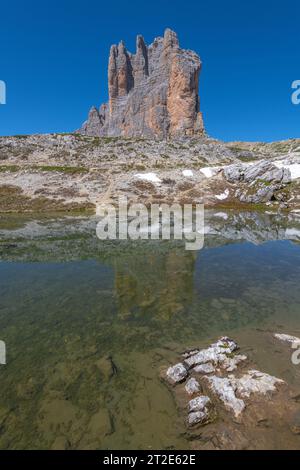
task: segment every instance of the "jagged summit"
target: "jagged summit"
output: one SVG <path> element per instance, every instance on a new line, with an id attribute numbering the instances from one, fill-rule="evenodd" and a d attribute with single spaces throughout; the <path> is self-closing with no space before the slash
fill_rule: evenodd
<path id="1" fill-rule="evenodd" d="M 132 54 L 127 50 L 123 40 L 117 45 L 111 45 L 108 68 L 108 80 L 109 102 L 100 106 L 99 110 L 95 107 L 91 108 L 88 119 L 78 132 L 86 135 L 99 136 L 139 136 L 164 138 L 185 136 L 202 135 L 204 131 L 198 91 L 198 85 L 201 62 L 199 56 L 193 51 L 180 49 L 177 34 L 170 29 L 166 29 L 163 37 L 155 38 L 151 45 L 146 45 L 143 36 L 138 35 L 136 41 L 136 53 Z"/>

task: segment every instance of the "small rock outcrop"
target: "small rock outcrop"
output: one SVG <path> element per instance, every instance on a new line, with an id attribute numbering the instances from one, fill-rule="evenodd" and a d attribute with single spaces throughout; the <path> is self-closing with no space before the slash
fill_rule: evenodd
<path id="1" fill-rule="evenodd" d="M 230 184 L 239 184 L 240 186 L 235 195 L 243 203 L 268 203 L 274 200 L 283 201 L 284 197 L 280 191 L 288 184 L 291 182 L 291 170 L 287 167 L 279 167 L 273 162 L 266 160 L 262 160 L 254 164 L 250 164 L 240 163 L 227 166 L 224 169 L 224 177 Z"/>
<path id="2" fill-rule="evenodd" d="M 283 444 L 288 448 L 298 447 L 297 437 L 299 433 L 299 406 L 297 401 L 299 396 L 298 390 L 293 388 L 284 380 L 257 369 L 252 362 L 250 357 L 238 353 L 239 347 L 235 341 L 227 337 L 221 337 L 218 341 L 203 349 L 194 349 L 181 354 L 182 362 L 173 366 L 160 368 L 160 377 L 168 386 L 175 399 L 180 418 L 185 424 L 185 435 L 192 444 L 192 449 L 250 449 L 269 448 L 274 442 L 274 426 L 278 426 L 278 421 L 288 434 L 288 442 Z M 300 340 L 296 337 L 284 334 L 273 334 L 274 338 L 289 343 Z M 183 373 L 174 380 L 173 375 L 179 364 Z M 290 430 L 296 437 L 291 443 Z M 280 435 L 280 440 L 284 441 L 284 436 Z"/>
<path id="3" fill-rule="evenodd" d="M 204 131 L 202 116 L 200 109 L 198 89 L 199 74 L 201 67 L 200 57 L 193 51 L 180 49 L 176 32 L 166 29 L 164 37 L 157 37 L 150 46 L 146 45 L 142 36 L 137 36 L 135 55 L 128 52 L 123 42 L 111 47 L 108 68 L 108 80 L 109 102 L 101 106 L 99 110 L 94 107 L 90 111 L 88 119 L 78 132 L 85 135 L 94 136 L 140 136 L 154 138 L 161 138 L 202 135 Z"/>

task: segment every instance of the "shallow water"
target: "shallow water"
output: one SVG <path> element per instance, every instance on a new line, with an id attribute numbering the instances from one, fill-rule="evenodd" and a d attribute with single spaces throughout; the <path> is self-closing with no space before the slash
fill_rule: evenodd
<path id="1" fill-rule="evenodd" d="M 94 236 L 94 219 L 73 219 L 11 222 L 7 219 L 0 219 L 0 339 L 5 341 L 7 349 L 7 365 L 1 365 L 0 428 L 0 449 L 88 448 L 93 449 L 146 449 L 189 448 L 182 421 L 179 417 L 171 394 L 159 378 L 159 368 L 177 360 L 179 352 L 189 347 L 206 345 L 223 335 L 227 334 L 238 340 L 258 366 L 271 373 L 300 385 L 300 367 L 282 359 L 274 360 L 274 345 L 265 340 L 264 333 L 278 331 L 300 336 L 300 232 L 299 217 L 257 214 L 218 213 L 208 215 L 205 248 L 197 252 L 189 252 L 174 242 L 145 242 L 101 243 Z"/>

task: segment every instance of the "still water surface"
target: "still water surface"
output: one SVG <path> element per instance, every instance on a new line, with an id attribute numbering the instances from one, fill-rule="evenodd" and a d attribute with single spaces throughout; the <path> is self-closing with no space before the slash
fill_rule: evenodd
<path id="1" fill-rule="evenodd" d="M 300 219 L 295 217 L 248 214 L 209 214 L 205 248 L 198 252 L 189 252 L 174 242 L 126 242 L 105 245 L 95 239 L 93 221 L 82 219 L 23 221 L 0 219 L 0 339 L 6 342 L 8 364 L 0 366 L 1 382 L 0 407 L 0 449 L 43 449 L 60 448 L 83 449 L 155 449 L 190 448 L 172 396 L 159 379 L 159 368 L 177 360 L 179 352 L 191 346 L 205 346 L 225 334 L 231 336 L 247 348 L 252 359 L 264 370 L 300 385 L 300 367 L 274 361 L 272 352 L 262 339 L 261 332 L 280 331 L 300 336 Z"/>

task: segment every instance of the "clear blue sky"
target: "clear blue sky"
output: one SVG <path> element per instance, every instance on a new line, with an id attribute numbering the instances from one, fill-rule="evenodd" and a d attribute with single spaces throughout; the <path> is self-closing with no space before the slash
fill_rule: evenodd
<path id="1" fill-rule="evenodd" d="M 141 33 L 149 44 L 155 36 L 162 35 L 165 28 L 170 27 L 178 33 L 181 46 L 195 50 L 201 57 L 203 65 L 200 81 L 201 108 L 208 133 L 212 136 L 226 140 L 277 140 L 300 136 L 300 107 L 291 104 L 291 82 L 300 78 L 300 1 L 191 0 L 179 1 L 153 0 L 149 1 L 135 0 L 126 1 L 74 0 L 13 0 L 1 3 L 0 52 L 0 79 L 7 83 L 7 105 L 0 105 L 0 135 L 54 132 L 69 132 L 79 127 L 93 104 L 98 106 L 107 99 L 107 64 L 110 45 L 124 39 L 128 49 L 134 51 L 136 34 Z"/>

